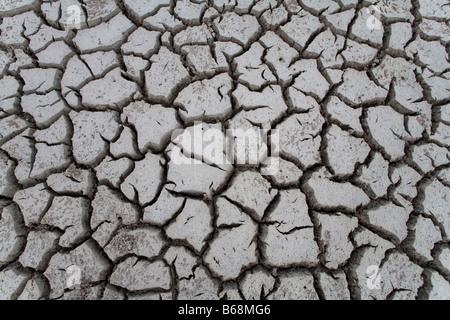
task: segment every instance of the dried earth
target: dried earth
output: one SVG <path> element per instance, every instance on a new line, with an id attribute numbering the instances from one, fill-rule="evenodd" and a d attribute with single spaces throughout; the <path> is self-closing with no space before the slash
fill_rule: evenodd
<path id="1" fill-rule="evenodd" d="M 0 299 L 250 299 L 450 299 L 450 59 L 450 6 L 447 0 L 283 0 L 59 0 L 2 0 L 0 6 Z M 268 151 L 263 149 L 256 166 L 220 162 L 179 139 L 172 139 L 175 132 L 216 132 L 225 136 L 227 129 L 267 129 L 269 146 L 278 131 L 280 156 L 278 173 L 265 174 Z M 73 267 L 79 270 L 79 285 L 70 287 Z M 179 164 L 173 159 L 181 152 L 190 163 Z M 72 26 L 78 11 L 80 26 Z M 219 153 L 231 152 L 226 146 Z"/>

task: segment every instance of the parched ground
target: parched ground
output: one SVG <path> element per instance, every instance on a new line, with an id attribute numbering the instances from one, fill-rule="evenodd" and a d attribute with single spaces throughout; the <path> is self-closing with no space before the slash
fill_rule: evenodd
<path id="1" fill-rule="evenodd" d="M 450 133 L 450 5 L 448 0 L 286 0 L 59 0 L 0 0 L 0 299 L 450 299 L 450 174 L 449 155 Z M 205 136 L 211 133 L 229 143 L 234 142 L 233 130 L 265 129 L 256 165 L 222 162 L 204 152 Z M 267 150 L 278 142 L 280 156 L 277 173 L 267 174 L 268 162 L 277 158 Z M 200 133 L 200 141 L 190 145 L 179 134 Z M 227 144 L 215 154 L 232 154 L 234 146 Z M 188 162 L 175 161 L 175 154 Z"/>

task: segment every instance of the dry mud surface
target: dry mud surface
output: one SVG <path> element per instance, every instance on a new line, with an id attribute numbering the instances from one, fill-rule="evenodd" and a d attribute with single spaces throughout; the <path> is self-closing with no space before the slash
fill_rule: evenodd
<path id="1" fill-rule="evenodd" d="M 391 1 L 349 0 L 178 0 L 62 0 L 58 1 L 1 0 L 0 11 L 0 299 L 450 299 L 450 188 L 449 154 L 450 122 L 449 2 L 445 0 L 395 0 Z M 202 133 L 214 133 L 219 138 L 238 130 L 265 129 L 267 145 L 259 143 L 258 163 L 221 162 L 203 150 Z M 267 161 L 276 156 L 268 151 L 279 139 L 278 171 L 267 174 Z M 189 146 L 184 139 L 174 139 L 174 133 L 200 133 L 200 141 Z M 214 155 L 232 152 L 228 144 Z M 176 154 L 189 162 L 175 162 Z"/>

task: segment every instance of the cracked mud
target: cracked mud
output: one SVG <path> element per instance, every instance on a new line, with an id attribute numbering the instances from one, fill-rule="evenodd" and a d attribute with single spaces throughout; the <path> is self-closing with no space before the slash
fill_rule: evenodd
<path id="1" fill-rule="evenodd" d="M 0 299 L 450 299 L 450 137 L 450 6 L 447 0 L 277 0 L 2 0 L 0 10 Z M 230 135 L 229 130 L 265 129 L 267 140 L 256 164 L 221 163 L 213 156 L 179 138 L 185 133 L 215 134 L 221 140 Z M 279 135 L 278 172 L 265 175 L 266 167 L 276 130 Z M 229 154 L 234 147 L 227 144 L 217 154 Z M 190 161 L 175 162 L 175 155 Z"/>

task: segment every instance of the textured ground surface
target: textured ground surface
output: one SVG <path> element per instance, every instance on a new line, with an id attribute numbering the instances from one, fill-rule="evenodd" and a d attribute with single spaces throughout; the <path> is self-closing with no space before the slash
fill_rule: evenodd
<path id="1" fill-rule="evenodd" d="M 0 9 L 0 297 L 6 299 L 450 299 L 450 212 L 449 165 L 450 123 L 449 2 L 445 0 L 390 1 L 326 0 L 208 0 L 79 0 L 44 1 L 24 0 L 1 0 Z M 269 142 L 278 128 L 280 153 L 279 173 L 264 176 L 266 152 L 257 166 L 218 163 L 179 141 L 170 141 L 174 130 L 200 131 L 225 133 L 226 129 L 266 128 Z M 181 150 L 196 163 L 178 164 L 172 156 Z M 80 8 L 80 26 L 73 25 L 75 14 L 72 4 Z M 69 285 L 80 271 L 80 286 Z"/>

